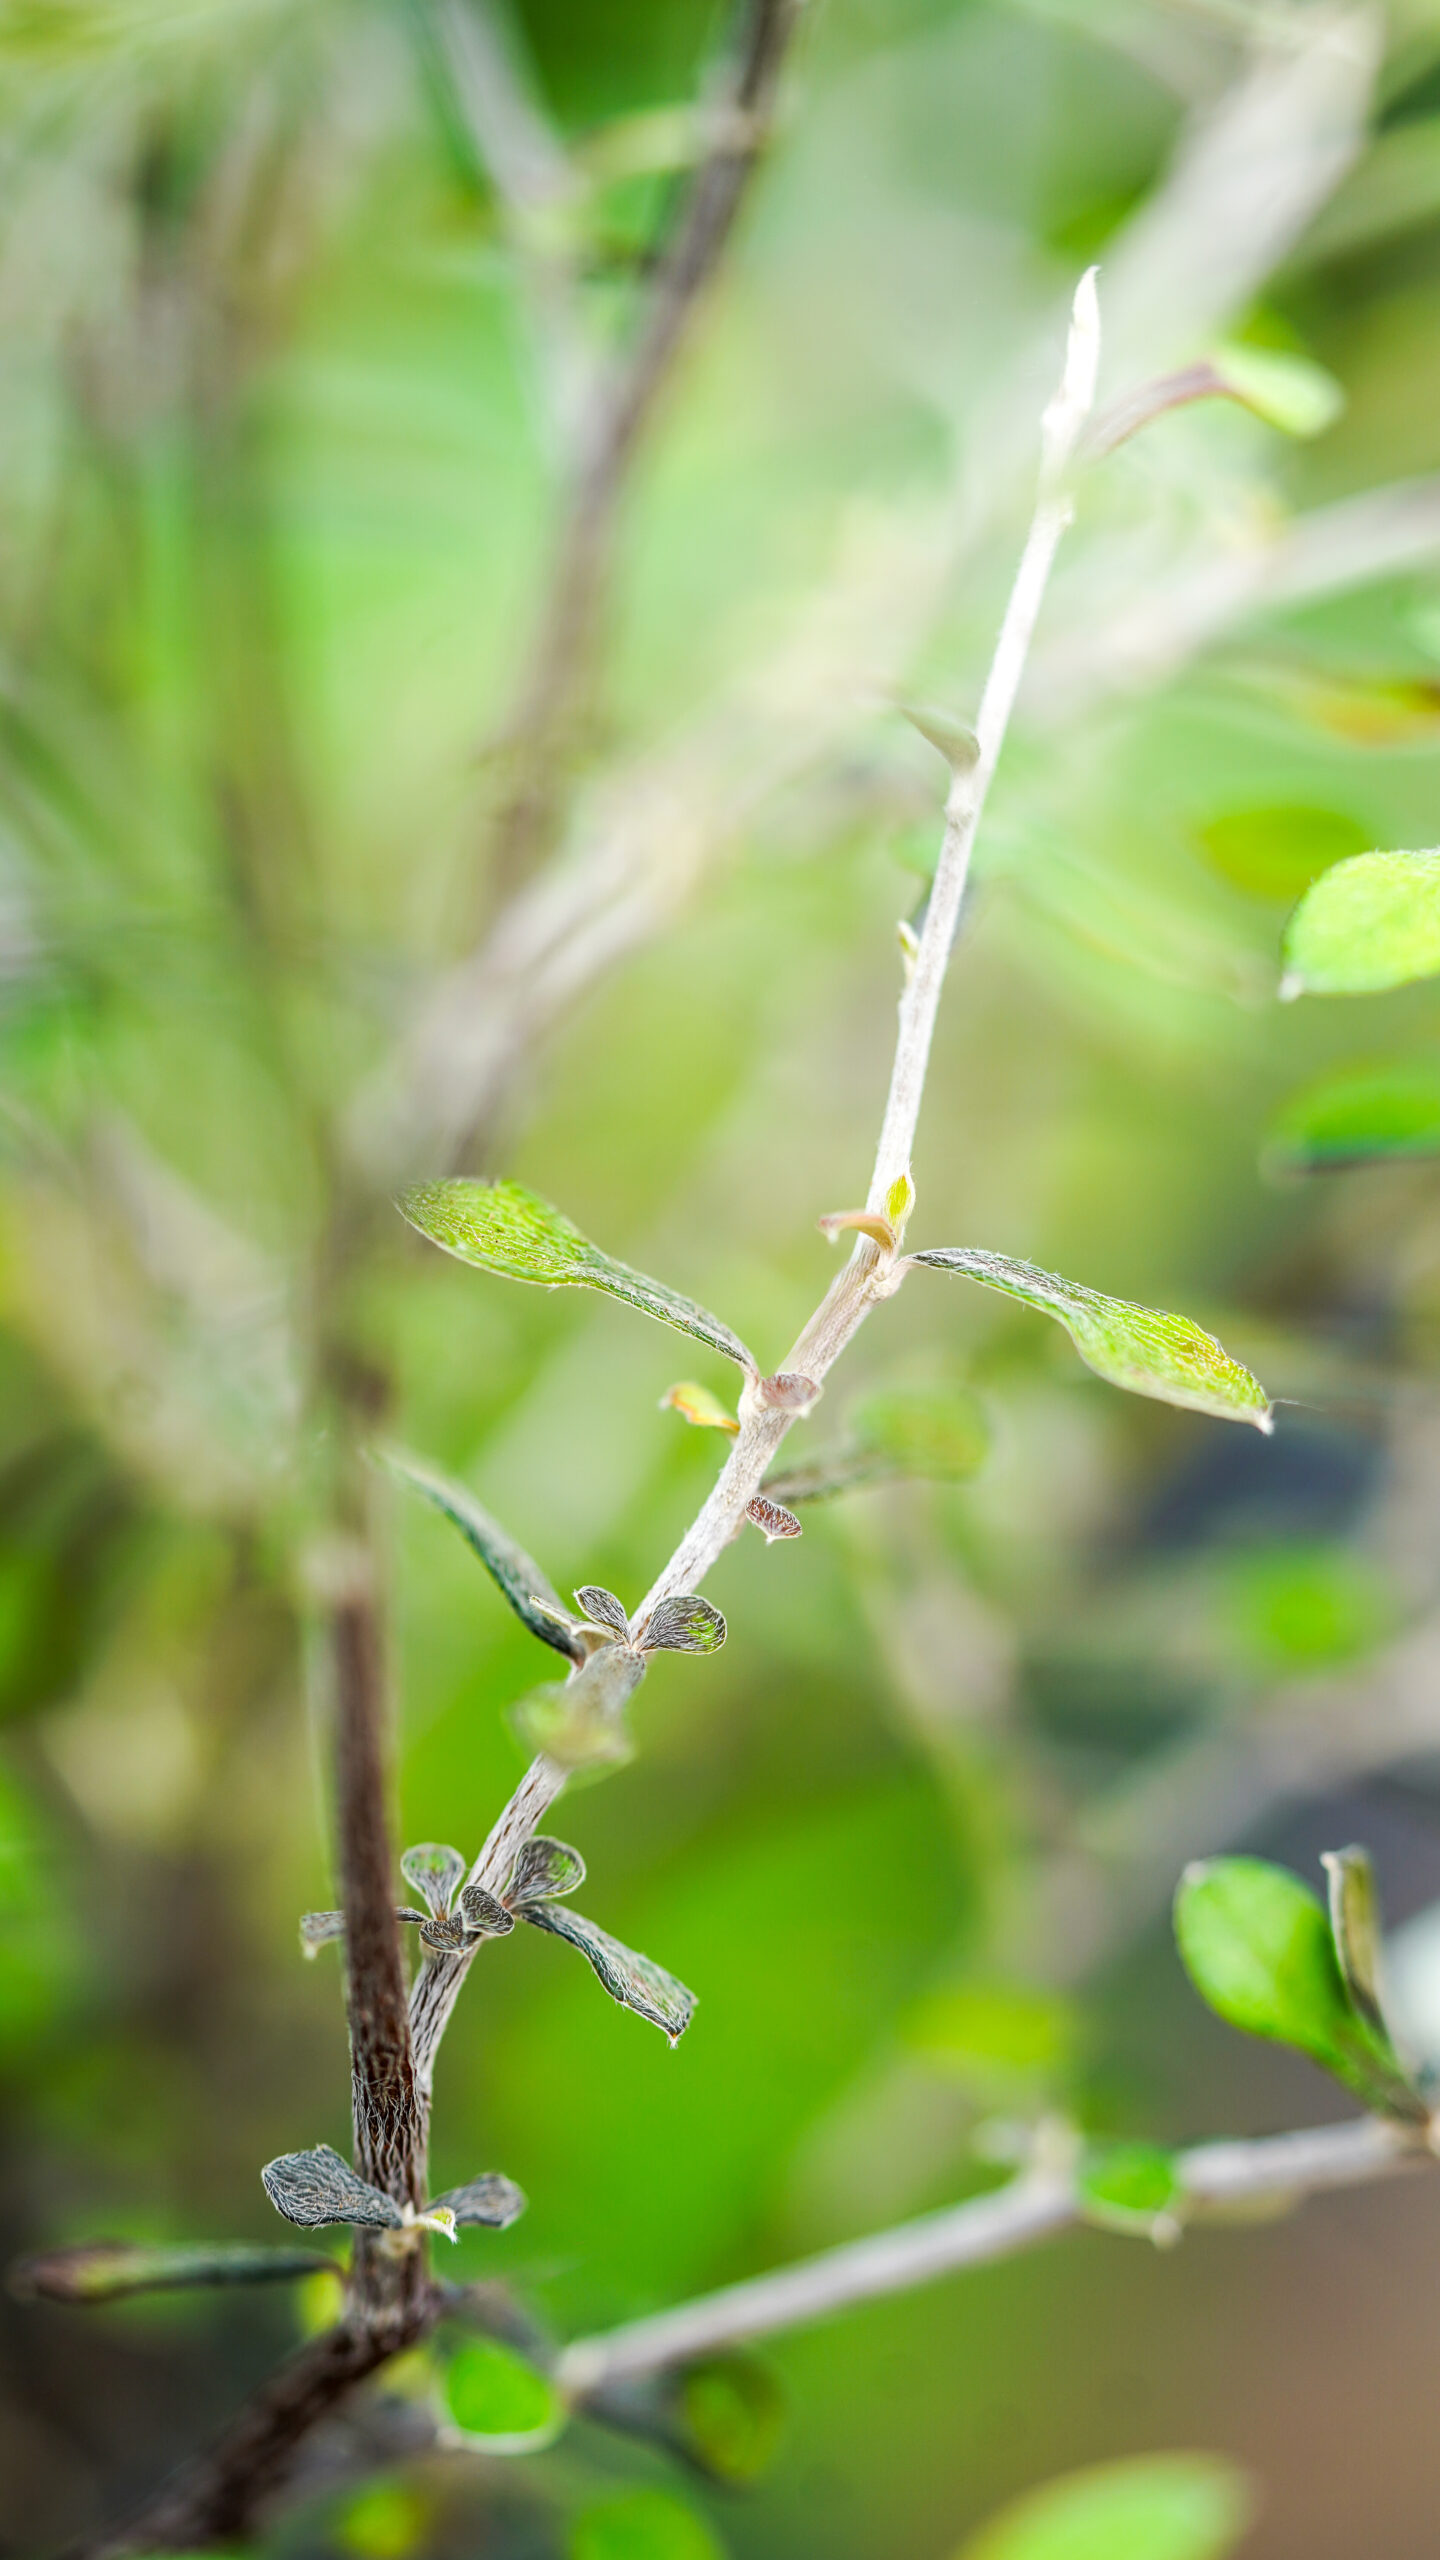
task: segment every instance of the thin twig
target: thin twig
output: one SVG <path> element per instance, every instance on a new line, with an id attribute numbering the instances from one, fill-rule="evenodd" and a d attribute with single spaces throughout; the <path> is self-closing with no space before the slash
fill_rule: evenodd
<path id="1" fill-rule="evenodd" d="M 601 2335 L 574 2341 L 560 2356 L 556 2380 L 572 2402 L 584 2402 L 608 2386 L 824 2317 L 862 2301 L 914 2288 L 960 2268 L 1011 2255 L 1086 2219 L 1072 2170 L 1042 2164 L 1008 2186 Z M 1210 2143 L 1179 2154 L 1176 2168 L 1190 2207 L 1201 2214 L 1368 2182 L 1424 2162 L 1429 2156 L 1411 2134 L 1379 2118 L 1366 2119 L 1254 2140 Z"/>

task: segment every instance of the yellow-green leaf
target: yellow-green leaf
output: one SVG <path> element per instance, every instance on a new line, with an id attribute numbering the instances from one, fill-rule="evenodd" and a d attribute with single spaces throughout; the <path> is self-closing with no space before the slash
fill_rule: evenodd
<path id="1" fill-rule="evenodd" d="M 914 1254 L 913 1262 L 956 1271 L 1050 1314 L 1065 1327 L 1085 1363 L 1107 1381 L 1129 1391 L 1222 1418 L 1247 1422 L 1267 1433 L 1273 1428 L 1270 1404 L 1263 1388 L 1212 1336 L 1186 1318 L 1109 1296 L 1007 1256 L 970 1248 L 940 1248 Z"/>
<path id="2" fill-rule="evenodd" d="M 507 1181 L 488 1183 L 453 1176 L 424 1183 L 404 1194 L 398 1205 L 409 1222 L 434 1243 L 475 1267 L 546 1288 L 573 1285 L 597 1288 L 698 1339 L 752 1373 L 756 1365 L 746 1347 L 729 1327 L 694 1301 L 603 1253 L 561 1212 L 522 1185 Z"/>
<path id="3" fill-rule="evenodd" d="M 565 2409 L 550 2379 L 498 2340 L 477 2337 L 463 2341 L 449 2360 L 445 2375 L 445 2394 L 452 2420 L 468 2436 L 482 2441 L 484 2451 L 497 2454 L 535 2451 L 553 2440 L 565 2423 Z"/>
<path id="4" fill-rule="evenodd" d="M 1326 808 L 1286 804 L 1223 811 L 1198 829 L 1198 842 L 1210 866 L 1235 888 L 1255 899 L 1288 905 L 1298 899 L 1317 877 L 1341 861 L 1367 849 L 1369 832 L 1347 813 Z"/>
<path id="5" fill-rule="evenodd" d="M 642 2489 L 606 2500 L 583 2511 L 573 2526 L 569 2547 L 569 2560 L 725 2560 L 722 2548 L 706 2524 L 694 2511 L 664 2490 Z"/>
<path id="6" fill-rule="evenodd" d="M 1006 2508 L 964 2544 L 956 2560 L 1219 2560 L 1234 2549 L 1250 2518 L 1251 2500 L 1244 2473 L 1220 2458 L 1201 2454 L 1164 2454 L 1102 2465 L 1052 2481 Z"/>
<path id="7" fill-rule="evenodd" d="M 660 1400 L 660 1407 L 677 1411 L 691 1426 L 719 1429 L 733 1435 L 739 1432 L 739 1421 L 710 1390 L 698 1383 L 687 1380 L 674 1384 Z"/>
<path id="8" fill-rule="evenodd" d="M 1379 992 L 1440 973 L 1440 849 L 1367 852 L 1341 862 L 1323 874 L 1303 896 L 1285 928 L 1280 994 L 1286 1001 L 1304 994 L 1357 994 Z"/>
<path id="9" fill-rule="evenodd" d="M 1344 407 L 1344 393 L 1335 378 L 1310 359 L 1298 355 L 1244 345 L 1226 344 L 1214 351 L 1211 361 L 1221 387 L 1268 423 L 1298 438 L 1313 438 L 1332 424 Z"/>

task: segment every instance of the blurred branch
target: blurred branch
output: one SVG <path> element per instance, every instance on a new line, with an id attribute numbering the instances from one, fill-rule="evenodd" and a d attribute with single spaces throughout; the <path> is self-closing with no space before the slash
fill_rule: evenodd
<path id="1" fill-rule="evenodd" d="M 573 2402 L 584 2404 L 609 2386 L 823 2317 L 863 2301 L 914 2288 L 950 2272 L 1013 2254 L 1086 2220 L 1072 2169 L 1042 2162 L 1009 2186 L 600 2335 L 573 2342 L 560 2356 L 556 2379 Z M 1179 2153 L 1175 2167 L 1188 2200 L 1196 2211 L 1238 2209 L 1368 2182 L 1426 2162 L 1428 2155 L 1412 2135 L 1381 2119 L 1366 2119 L 1254 2140 L 1210 2143 Z"/>

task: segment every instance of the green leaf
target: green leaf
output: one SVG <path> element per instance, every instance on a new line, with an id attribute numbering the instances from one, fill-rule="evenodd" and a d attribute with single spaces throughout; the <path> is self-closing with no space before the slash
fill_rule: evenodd
<path id="1" fill-rule="evenodd" d="M 444 2380 L 445 2398 L 453 2421 L 466 2435 L 483 2441 L 484 2450 L 493 2454 L 533 2452 L 556 2439 L 567 2421 L 563 2403 L 549 2378 L 499 2340 L 472 2337 L 459 2345 L 447 2363 Z"/>
<path id="2" fill-rule="evenodd" d="M 304 2228 L 342 2224 L 397 2229 L 403 2221 L 400 2207 L 392 2198 L 363 2179 L 330 2145 L 323 2145 L 274 2159 L 261 2170 L 262 2182 L 273 2206 L 289 2221 Z"/>
<path id="3" fill-rule="evenodd" d="M 104 2240 L 69 2246 L 23 2259 L 10 2270 L 9 2290 L 20 2299 L 40 2298 L 75 2304 L 93 2304 L 144 2292 L 293 2280 L 328 2271 L 340 2275 L 338 2263 L 315 2250 L 242 2244 L 186 2244 L 163 2246 Z"/>
<path id="4" fill-rule="evenodd" d="M 404 1195 L 398 1205 L 409 1222 L 435 1243 L 473 1266 L 544 1287 L 579 1285 L 603 1290 L 707 1344 L 752 1374 L 757 1370 L 751 1354 L 733 1331 L 697 1303 L 604 1254 L 559 1211 L 515 1182 L 485 1183 L 455 1177 L 424 1183 Z"/>
<path id="5" fill-rule="evenodd" d="M 1335 421 L 1345 405 L 1344 393 L 1335 378 L 1314 362 L 1298 355 L 1243 345 L 1225 344 L 1212 353 L 1211 364 L 1222 387 L 1268 423 L 1299 439 L 1318 436 Z"/>
<path id="6" fill-rule="evenodd" d="M 1234 887 L 1255 899 L 1290 905 L 1324 872 L 1343 859 L 1367 850 L 1368 831 L 1348 814 L 1319 807 L 1280 804 L 1221 813 L 1198 830 L 1199 843 L 1210 865 Z"/>
<path id="7" fill-rule="evenodd" d="M 1305 893 L 1286 926 L 1283 944 L 1284 968 L 1279 994 L 1287 1000 L 1306 994 L 1362 994 L 1390 989 L 1440 973 L 1440 849 L 1366 852 L 1333 866 Z"/>
<path id="8" fill-rule="evenodd" d="M 646 1671 L 645 1656 L 626 1645 L 604 1642 L 575 1675 L 563 1684 L 543 1687 L 519 1702 L 514 1711 L 516 1726 L 530 1747 L 543 1752 L 569 1770 L 621 1765 L 633 1755 L 623 1722 L 624 1706 Z"/>
<path id="9" fill-rule="evenodd" d="M 849 1420 L 860 1448 L 896 1475 L 935 1481 L 961 1481 L 973 1475 L 988 1453 L 991 1437 L 977 1400 L 962 1386 L 938 1386 L 927 1389 L 894 1389 L 871 1394 L 854 1407 Z"/>
<path id="10" fill-rule="evenodd" d="M 470 1490 L 420 1459 L 393 1447 L 380 1452 L 387 1469 L 438 1508 L 460 1531 L 528 1631 L 578 1664 L 586 1659 L 586 1648 L 572 1614 L 564 1607 L 541 1568 L 487 1512 Z"/>
<path id="11" fill-rule="evenodd" d="M 1262 1159 L 1266 1172 L 1307 1175 L 1342 1171 L 1374 1164 L 1411 1161 L 1440 1155 L 1440 1064 L 1403 1061 L 1351 1069 L 1322 1079 L 1289 1099 L 1271 1123 Z"/>
<path id="12" fill-rule="evenodd" d="M 580 1852 L 564 1842 L 536 1834 L 522 1845 L 505 1889 L 505 1898 L 515 1908 L 532 1899 L 564 1897 L 577 1889 L 585 1881 L 586 1867 Z"/>
<path id="13" fill-rule="evenodd" d="M 953 774 L 960 776 L 972 772 L 979 761 L 980 747 L 975 731 L 944 707 L 905 704 L 899 706 L 906 718 L 922 738 L 943 756 Z"/>
<path id="14" fill-rule="evenodd" d="M 660 1410 L 673 1409 L 694 1427 L 719 1429 L 731 1435 L 737 1434 L 740 1426 L 736 1417 L 703 1385 L 687 1380 L 674 1384 L 660 1400 Z"/>
<path id="15" fill-rule="evenodd" d="M 673 2047 L 690 2023 L 696 2005 L 695 1994 L 651 1960 L 624 1945 L 595 1924 L 558 1902 L 530 1901 L 521 1906 L 518 1916 L 565 1940 L 584 1955 L 611 1998 L 661 2029 Z"/>
<path id="16" fill-rule="evenodd" d="M 466 1875 L 467 1862 L 461 1853 L 450 1844 L 420 1843 L 406 1849 L 400 1861 L 402 1875 L 422 1897 L 432 1915 L 437 1917 L 448 1913 L 457 1887 Z"/>
<path id="17" fill-rule="evenodd" d="M 1356 2010 L 1341 1970 L 1327 1914 L 1315 1896 L 1291 1873 L 1269 1862 L 1247 1857 L 1227 1857 L 1192 1865 L 1182 1878 L 1175 1905 L 1175 1931 L 1182 1959 L 1199 1993 L 1220 2016 L 1243 2031 L 1304 2051 L 1373 2107 L 1419 2121 L 1426 2110 L 1412 2092 L 1387 2037 Z"/>
<path id="18" fill-rule="evenodd" d="M 699 1595 L 683 1594 L 660 1600 L 645 1623 L 639 1638 L 642 1651 L 674 1650 L 695 1654 L 709 1654 L 721 1648 L 726 1640 L 726 1622 L 721 1612 Z"/>
<path id="19" fill-rule="evenodd" d="M 1312 1671 L 1363 1658 L 1391 1634 L 1396 1618 L 1395 1599 L 1367 1559 L 1350 1548 L 1280 1544 L 1227 1558 L 1221 1570 L 1221 1592 L 1237 1645 L 1248 1666 L 1273 1674 L 1278 1671 Z"/>
<path id="20" fill-rule="evenodd" d="M 574 2520 L 569 2546 L 569 2560 L 724 2560 L 723 2550 L 705 2522 L 691 2509 L 661 2490 L 638 2490 L 589 2507 Z"/>
<path id="21" fill-rule="evenodd" d="M 707 2476 L 730 2487 L 747 2487 L 764 2475 L 774 2460 L 785 2422 L 785 2401 L 771 2370 L 749 2354 L 734 2353 L 697 2361 L 675 2377 L 672 2411 L 676 2440 L 683 2453 Z"/>
<path id="22" fill-rule="evenodd" d="M 1321 1862 L 1327 1873 L 1330 1924 L 1338 1963 L 1353 2005 L 1379 2035 L 1388 2038 L 1380 1990 L 1381 1926 L 1377 1891 L 1370 1854 L 1361 1846 L 1353 1845 L 1339 1851 L 1322 1853 Z"/>
<path id="23" fill-rule="evenodd" d="M 1216 1416 L 1251 1423 L 1267 1434 L 1273 1429 L 1269 1400 L 1260 1384 L 1211 1336 L 1188 1319 L 1113 1298 L 1010 1257 L 970 1248 L 941 1248 L 915 1253 L 914 1262 L 959 1272 L 1048 1313 L 1065 1327 L 1085 1363 L 1104 1379 L 1131 1392 Z"/>
<path id="24" fill-rule="evenodd" d="M 1219 2560 L 1234 2549 L 1250 2519 L 1252 2503 L 1244 2473 L 1219 2457 L 1196 2454 L 1161 2454 L 1098 2466 L 1054 2481 L 1011 2504 L 966 2542 L 956 2560 Z"/>
<path id="25" fill-rule="evenodd" d="M 406 2482 L 382 2480 L 369 2483 L 350 2497 L 337 2521 L 337 2538 L 342 2548 L 359 2560 L 406 2560 L 406 2555 L 417 2551 L 428 2537 L 432 2522 L 431 2504 Z"/>
<path id="26" fill-rule="evenodd" d="M 901 2036 L 909 2049 L 972 2080 L 991 2085 L 1049 2081 L 1065 2071 L 1074 2058 L 1078 2039 L 1077 2018 L 1072 2004 L 1056 1993 L 1030 1985 L 972 1981 L 949 1985 L 925 1995 L 904 2015 Z"/>
<path id="27" fill-rule="evenodd" d="M 1187 2199 L 1174 2154 L 1162 2146 L 1136 2140 L 1098 2147 L 1084 2156 L 1076 2185 L 1086 2219 L 1103 2227 L 1165 2240 L 1179 2237 Z"/>

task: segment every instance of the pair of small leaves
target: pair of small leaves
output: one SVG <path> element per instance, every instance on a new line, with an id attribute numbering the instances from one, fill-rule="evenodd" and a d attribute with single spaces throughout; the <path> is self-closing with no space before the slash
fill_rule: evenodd
<path id="1" fill-rule="evenodd" d="M 162 2246 L 103 2239 L 66 2247 L 21 2260 L 11 2270 L 8 2287 L 15 2297 L 87 2305 L 149 2292 L 284 2281 L 337 2270 L 335 2261 L 317 2251 L 246 2244 L 185 2244 Z"/>
<path id="2" fill-rule="evenodd" d="M 523 1186 L 509 1181 L 487 1183 L 454 1177 L 422 1184 L 405 1193 L 398 1206 L 418 1231 L 450 1253 L 480 1269 L 544 1287 L 575 1285 L 599 1289 L 694 1337 L 754 1375 L 757 1363 L 734 1331 L 696 1302 L 605 1254 L 556 1208 Z"/>
<path id="3" fill-rule="evenodd" d="M 1254 1857 L 1226 1857 L 1188 1868 L 1176 1897 L 1175 1928 L 1180 1954 L 1200 1995 L 1229 2023 L 1249 2033 L 1290 2045 L 1326 2068 L 1373 2110 L 1421 2127 L 1430 2112 L 1396 2051 L 1385 2020 L 1379 1986 L 1379 1926 L 1373 1876 L 1367 1853 L 1354 1847 L 1326 1854 L 1329 1910 L 1289 1871 Z"/>
<path id="4" fill-rule="evenodd" d="M 463 1885 L 467 1865 L 459 1851 L 445 1844 L 419 1844 L 403 1853 L 401 1872 L 423 1899 L 425 1909 L 396 1905 L 395 1917 L 418 1927 L 421 1942 L 434 1953 L 462 1952 L 488 1936 L 507 1935 L 514 1927 L 513 1915 L 479 1886 Z M 344 1912 L 328 1911 L 303 1914 L 300 1926 L 304 1953 L 313 1957 L 320 1945 L 345 1936 Z"/>
<path id="5" fill-rule="evenodd" d="M 495 2173 L 483 2175 L 438 2197 L 418 2215 L 364 2179 L 327 2144 L 271 2160 L 260 2173 L 272 2205 L 289 2221 L 304 2229 L 343 2225 L 381 2229 L 427 2228 L 455 2239 L 457 2227 L 507 2228 L 525 2210 L 526 2198 L 512 2181 Z"/>
<path id="6" fill-rule="evenodd" d="M 1131 1392 L 1222 1418 L 1248 1422 L 1267 1434 L 1273 1427 L 1270 1403 L 1258 1381 L 1211 1336 L 1187 1318 L 1117 1299 L 1010 1257 L 972 1248 L 938 1248 L 911 1255 L 912 1262 L 955 1271 L 1043 1311 L 1063 1325 L 1085 1363 L 1105 1380 Z"/>
<path id="7" fill-rule="evenodd" d="M 450 1907 L 466 1865 L 458 1850 L 432 1843 L 407 1851 L 401 1869 L 430 1902 L 431 1920 L 419 1933 L 438 1952 L 464 1952 L 484 1936 L 509 1934 L 518 1919 L 566 1941 L 583 1955 L 613 2000 L 659 2028 L 673 2045 L 688 2026 L 696 2005 L 694 1995 L 668 1972 L 565 1905 L 564 1900 L 583 1883 L 586 1871 L 581 1853 L 559 1840 L 538 1836 L 524 1842 L 499 1899 L 472 1885 L 461 1889 L 456 1913 Z"/>

